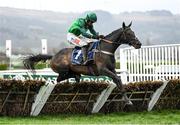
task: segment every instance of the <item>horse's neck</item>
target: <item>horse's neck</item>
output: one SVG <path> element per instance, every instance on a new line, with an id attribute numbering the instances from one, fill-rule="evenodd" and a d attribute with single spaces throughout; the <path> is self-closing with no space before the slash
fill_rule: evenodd
<path id="1" fill-rule="evenodd" d="M 106 41 L 101 41 L 101 46 L 100 44 L 101 50 L 106 51 L 113 53 L 115 53 L 116 49 L 118 48 L 120 44 L 112 44 L 115 43 L 117 43 L 119 39 L 119 36 L 121 36 L 121 29 L 117 29 L 119 30 L 114 31 L 105 37 L 105 39 L 106 39 L 113 42 L 113 43 L 109 43 L 105 42 Z"/>
<path id="2" fill-rule="evenodd" d="M 118 44 L 106 43 L 108 42 L 101 41 L 100 44 L 100 48 L 102 51 L 106 51 L 114 54 L 116 50 L 119 46 Z"/>
<path id="3" fill-rule="evenodd" d="M 120 37 L 123 31 L 123 29 L 121 28 L 119 29 L 118 29 L 112 32 L 106 36 L 105 37 L 105 38 L 110 40 L 114 42 L 118 42 L 119 38 L 119 35 Z"/>

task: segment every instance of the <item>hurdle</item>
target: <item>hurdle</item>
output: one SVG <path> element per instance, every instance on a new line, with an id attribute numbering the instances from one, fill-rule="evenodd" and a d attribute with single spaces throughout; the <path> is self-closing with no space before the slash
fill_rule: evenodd
<path id="1" fill-rule="evenodd" d="M 54 79 L 47 78 L 42 86 L 38 87 L 38 91 L 33 91 L 36 89 L 31 89 L 27 86 L 23 91 L 14 91 L 13 89 L 3 90 L 0 89 L 0 92 L 2 97 L 0 100 L 1 103 L 0 108 L 1 109 L 0 113 L 7 113 L 5 111 L 15 107 L 8 107 L 12 104 L 18 106 L 17 113 L 13 114 L 36 116 L 40 114 L 45 114 L 52 111 L 54 113 L 66 113 L 70 112 L 83 113 L 87 113 L 85 112 L 91 113 L 106 112 L 110 112 L 114 110 L 118 112 L 119 111 L 126 111 L 127 105 L 126 105 L 121 93 L 117 90 L 116 85 L 110 80 L 102 78 L 96 79 L 94 83 L 89 80 L 94 78 L 85 78 L 86 82 L 78 83 L 77 84 L 70 81 L 74 81 L 69 79 L 69 83 L 56 83 Z M 152 87 L 148 88 L 147 89 L 145 85 L 143 90 L 128 89 L 127 94 L 129 100 L 133 102 L 135 107 L 139 108 L 143 107 L 145 109 L 136 109 L 139 111 L 143 111 L 145 110 L 150 111 L 159 107 L 167 100 L 170 106 L 169 100 L 173 100 L 173 105 L 179 105 L 179 99 L 177 95 L 175 96 L 168 88 L 176 89 L 175 85 L 171 85 L 172 81 L 162 80 L 157 84 L 155 89 L 151 89 Z M 28 77 L 29 80 L 36 78 L 29 73 L 19 73 L 10 75 L 12 77 L 7 77 L 5 73 L 5 78 L 12 78 L 18 81 L 21 80 L 26 82 L 24 77 Z M 18 103 L 13 96 L 20 99 Z M 138 88 L 142 86 L 137 82 Z M 131 88 L 129 84 L 125 84 L 125 86 L 129 86 Z M 72 87 L 74 91 L 69 91 Z M 113 109 L 115 105 L 117 110 Z M 33 84 L 37 81 L 33 80 Z M 140 84 L 144 84 L 143 82 Z M 167 91 L 167 93 L 163 93 Z M 53 110 L 50 109 L 53 108 Z"/>
<path id="2" fill-rule="evenodd" d="M 33 116 L 38 116 L 41 111 L 43 107 L 47 101 L 50 95 L 57 83 L 53 81 L 46 81 L 45 85 L 41 87 L 41 88 L 36 96 L 34 103 L 33 103 L 30 115 Z M 112 82 L 107 82 L 108 85 L 107 88 L 103 90 L 100 94 L 101 95 L 98 95 L 96 100 L 94 103 L 91 113 L 98 113 L 101 108 L 102 108 L 104 104 L 107 100 L 109 96 L 113 90 L 116 86 L 117 85 Z M 75 98 L 77 94 L 75 94 L 74 98 L 71 100 L 69 106 L 67 108 L 69 107 L 71 103 L 73 103 L 74 100 L 73 99 Z"/>

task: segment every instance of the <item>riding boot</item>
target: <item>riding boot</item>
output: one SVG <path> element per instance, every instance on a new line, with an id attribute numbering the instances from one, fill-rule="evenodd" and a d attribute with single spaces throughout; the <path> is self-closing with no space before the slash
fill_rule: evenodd
<path id="1" fill-rule="evenodd" d="M 86 65 L 87 61 L 87 46 L 83 46 L 82 48 L 83 56 L 83 65 Z"/>

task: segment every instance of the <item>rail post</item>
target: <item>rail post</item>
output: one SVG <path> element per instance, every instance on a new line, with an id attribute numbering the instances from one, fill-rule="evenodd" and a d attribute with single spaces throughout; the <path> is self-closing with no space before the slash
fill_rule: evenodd
<path id="1" fill-rule="evenodd" d="M 125 83 L 126 85 L 127 81 L 127 60 L 124 49 L 120 49 L 120 69 L 122 73 L 121 72 L 121 77 L 122 83 Z"/>

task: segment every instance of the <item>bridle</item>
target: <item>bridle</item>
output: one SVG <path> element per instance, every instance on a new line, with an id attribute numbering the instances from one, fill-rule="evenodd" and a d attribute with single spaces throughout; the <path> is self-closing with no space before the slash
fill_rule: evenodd
<path id="1" fill-rule="evenodd" d="M 110 40 L 107 40 L 107 39 L 99 39 L 105 42 L 110 44 L 116 44 L 116 45 L 120 45 L 124 43 L 120 43 L 120 42 L 122 40 L 121 38 L 124 37 L 124 39 L 123 39 L 124 41 L 127 41 L 127 42 L 123 42 L 131 46 L 132 45 L 132 42 L 131 41 L 137 41 L 138 40 L 137 37 L 133 38 L 129 40 L 127 38 L 125 34 L 126 31 L 129 30 L 130 28 L 127 28 L 122 31 L 122 33 L 118 42 L 114 42 Z M 128 41 L 127 40 L 128 40 Z"/>

